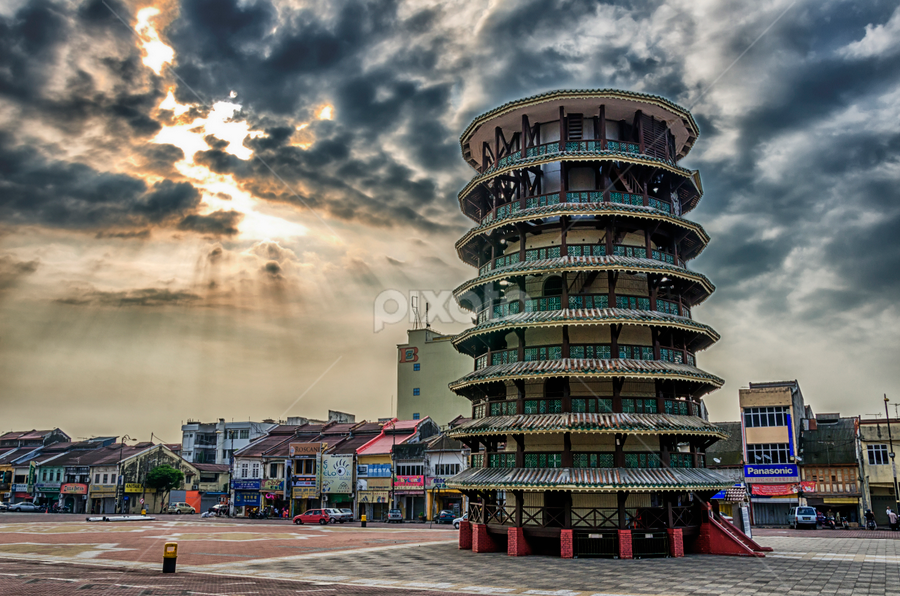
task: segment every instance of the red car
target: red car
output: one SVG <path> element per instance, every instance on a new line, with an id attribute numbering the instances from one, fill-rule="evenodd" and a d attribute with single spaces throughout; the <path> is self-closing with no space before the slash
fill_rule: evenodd
<path id="1" fill-rule="evenodd" d="M 332 519 L 326 511 L 322 509 L 311 509 L 294 517 L 293 521 L 294 524 L 317 523 L 324 525 L 328 524 Z"/>

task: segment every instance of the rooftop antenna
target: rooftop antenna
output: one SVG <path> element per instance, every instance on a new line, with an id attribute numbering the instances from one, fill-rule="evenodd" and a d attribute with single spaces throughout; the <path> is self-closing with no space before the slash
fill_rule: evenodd
<path id="1" fill-rule="evenodd" d="M 426 301 L 425 308 L 425 327 L 426 329 L 430 328 L 429 315 L 429 310 L 430 304 Z M 896 409 L 896 405 L 895 403 L 895 407 Z"/>
<path id="2" fill-rule="evenodd" d="M 418 330 L 420 319 L 418 307 L 418 295 L 413 294 L 410 298 L 411 309 L 414 316 L 414 329 Z"/>

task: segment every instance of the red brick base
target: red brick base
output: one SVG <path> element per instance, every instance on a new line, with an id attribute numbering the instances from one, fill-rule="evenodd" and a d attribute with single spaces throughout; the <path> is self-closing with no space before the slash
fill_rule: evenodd
<path id="1" fill-rule="evenodd" d="M 669 555 L 672 557 L 684 557 L 684 549 L 682 529 L 678 528 L 673 529 L 667 529 L 669 545 Z"/>
<path id="2" fill-rule="evenodd" d="M 458 549 L 472 550 L 472 527 L 469 521 L 461 521 L 459 526 L 458 539 Z"/>
<path id="3" fill-rule="evenodd" d="M 533 554 L 525 537 L 523 528 L 517 527 L 508 527 L 508 535 L 507 550 L 509 556 L 525 556 Z"/>
<path id="4" fill-rule="evenodd" d="M 630 530 L 618 530 L 618 543 L 619 559 L 633 559 L 632 538 L 632 534 Z"/>
<path id="5" fill-rule="evenodd" d="M 560 546 L 561 558 L 568 559 L 574 558 L 573 531 L 570 529 L 562 529 L 560 536 Z"/>
<path id="6" fill-rule="evenodd" d="M 472 524 L 472 550 L 476 553 L 482 553 L 497 552 L 497 545 L 488 533 L 487 525 L 483 524 Z"/>

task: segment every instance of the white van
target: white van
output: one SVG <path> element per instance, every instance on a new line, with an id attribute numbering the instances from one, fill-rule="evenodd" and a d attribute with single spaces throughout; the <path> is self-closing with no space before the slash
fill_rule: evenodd
<path id="1" fill-rule="evenodd" d="M 799 529 L 802 525 L 813 529 L 817 529 L 817 517 L 815 508 L 807 506 L 803 507 L 792 507 L 788 515 L 788 524 L 790 528 Z"/>

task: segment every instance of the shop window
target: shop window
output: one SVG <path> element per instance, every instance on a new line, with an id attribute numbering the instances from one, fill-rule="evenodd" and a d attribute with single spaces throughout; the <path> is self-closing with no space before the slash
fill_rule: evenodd
<path id="1" fill-rule="evenodd" d="M 239 432 L 239 439 L 249 439 L 250 433 L 249 429 L 240 429 Z"/>
<path id="2" fill-rule="evenodd" d="M 748 463 L 755 464 L 785 464 L 789 463 L 790 453 L 789 444 L 753 444 L 747 445 L 747 449 Z"/>
<path id="3" fill-rule="evenodd" d="M 269 474 L 268 478 L 277 478 L 278 476 L 278 464 L 274 463 L 270 464 Z"/>
<path id="4" fill-rule="evenodd" d="M 787 421 L 788 409 L 785 407 L 753 407 L 744 409 L 745 424 L 747 428 L 760 427 L 776 427 L 787 426 Z"/>

